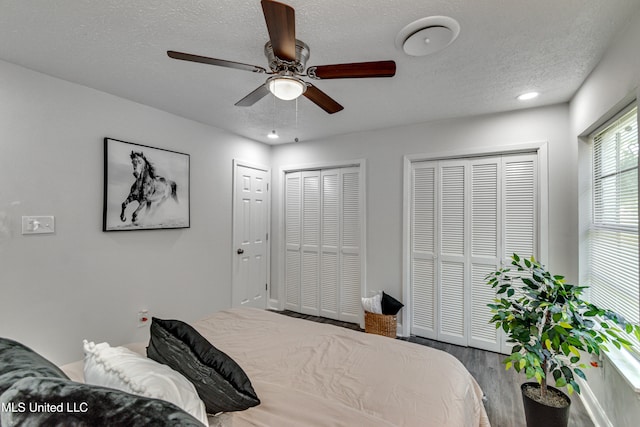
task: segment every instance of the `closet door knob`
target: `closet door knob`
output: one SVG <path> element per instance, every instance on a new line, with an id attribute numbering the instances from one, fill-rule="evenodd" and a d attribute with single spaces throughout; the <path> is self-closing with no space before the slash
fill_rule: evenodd
<path id="1" fill-rule="evenodd" d="M 242 254 L 244 253 L 244 249 L 240 248 L 237 250 L 237 254 Z"/>

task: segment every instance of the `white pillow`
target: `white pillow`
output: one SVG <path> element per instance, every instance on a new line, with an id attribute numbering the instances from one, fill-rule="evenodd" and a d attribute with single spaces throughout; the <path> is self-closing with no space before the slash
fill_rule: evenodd
<path id="1" fill-rule="evenodd" d="M 377 294 L 372 297 L 367 298 L 363 297 L 362 302 L 363 309 L 368 312 L 373 313 L 382 314 L 381 302 L 382 296 L 381 294 Z"/>
<path id="2" fill-rule="evenodd" d="M 194 385 L 181 374 L 167 366 L 132 351 L 124 347 L 112 347 L 106 342 L 97 344 L 84 340 L 84 377 L 87 384 L 104 386 L 139 395 L 169 401 L 201 421 L 205 425 L 209 425 L 204 404 L 198 395 Z"/>

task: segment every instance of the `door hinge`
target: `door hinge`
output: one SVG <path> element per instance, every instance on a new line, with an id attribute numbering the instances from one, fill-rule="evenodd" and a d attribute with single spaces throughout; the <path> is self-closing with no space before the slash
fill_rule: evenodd
<path id="1" fill-rule="evenodd" d="M 268 291 L 268 285 L 269 284 L 265 283 L 265 291 Z"/>
<path id="2" fill-rule="evenodd" d="M 266 233 L 266 239 L 268 242 L 269 238 L 269 233 Z"/>

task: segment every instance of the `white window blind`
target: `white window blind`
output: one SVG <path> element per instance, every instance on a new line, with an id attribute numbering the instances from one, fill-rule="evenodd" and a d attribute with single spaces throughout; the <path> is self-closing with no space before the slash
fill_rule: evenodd
<path id="1" fill-rule="evenodd" d="M 640 321 L 640 304 L 638 226 L 638 141 L 637 106 L 623 114 L 619 119 L 602 129 L 597 131 L 593 137 L 593 204 L 592 221 L 589 238 L 590 261 L 587 276 L 591 292 L 591 299 L 596 305 L 613 310 L 636 324 Z"/>

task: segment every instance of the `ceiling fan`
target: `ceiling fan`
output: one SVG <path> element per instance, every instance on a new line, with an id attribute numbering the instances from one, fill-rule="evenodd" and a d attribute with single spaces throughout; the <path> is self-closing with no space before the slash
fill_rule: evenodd
<path id="1" fill-rule="evenodd" d="M 268 60 L 269 70 L 259 66 L 173 51 L 166 51 L 169 57 L 176 59 L 238 69 L 271 75 L 265 82 L 234 105 L 244 107 L 251 106 L 271 92 L 280 99 L 291 100 L 303 95 L 331 115 L 342 110 L 343 106 L 309 82 L 304 81 L 301 77 L 308 77 L 314 80 L 348 78 L 390 77 L 395 76 L 396 64 L 392 60 L 313 66 L 306 68 L 310 53 L 309 47 L 303 42 L 295 38 L 295 13 L 293 8 L 285 4 L 271 0 L 261 0 L 262 7 L 270 40 L 265 45 L 264 52 Z"/>

